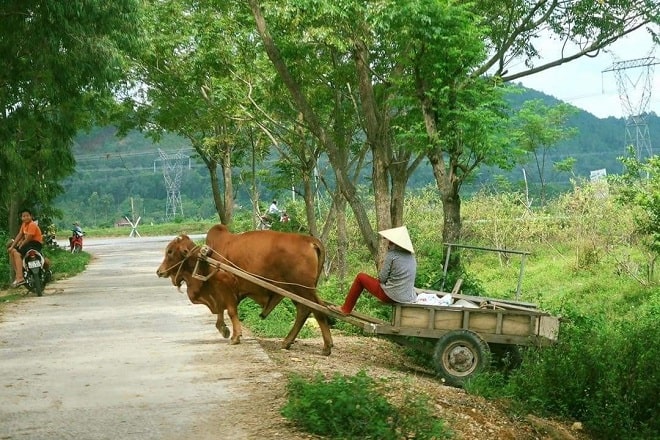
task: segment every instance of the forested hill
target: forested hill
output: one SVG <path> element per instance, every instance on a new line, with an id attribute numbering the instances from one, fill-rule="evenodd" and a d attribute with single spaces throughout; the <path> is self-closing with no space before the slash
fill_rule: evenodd
<path id="1" fill-rule="evenodd" d="M 580 111 L 571 117 L 568 125 L 577 128 L 578 133 L 575 137 L 560 144 L 552 155 L 554 161 L 570 156 L 577 159 L 576 173 L 581 176 L 589 176 L 589 171 L 604 168 L 613 173 L 621 172 L 622 167 L 617 158 L 625 154 L 625 135 L 626 119 L 610 117 L 601 119 L 585 111 Z M 561 102 L 555 98 L 534 90 L 526 89 L 524 94 L 510 96 L 510 102 L 514 108 L 520 107 L 524 101 L 535 99 L 541 99 L 548 105 L 555 105 Z M 652 113 L 648 116 L 648 125 L 651 142 L 655 141 L 656 147 L 654 151 L 656 155 L 660 149 L 660 116 Z"/>
<path id="2" fill-rule="evenodd" d="M 65 210 L 91 210 L 89 214 L 76 217 L 89 223 L 100 223 L 102 218 L 122 218 L 139 204 L 139 212 L 152 213 L 155 220 L 163 213 L 167 194 L 159 149 L 170 155 L 182 150 L 186 156 L 194 156 L 188 142 L 175 136 L 165 136 L 158 145 L 135 131 L 122 139 L 117 138 L 113 127 L 103 127 L 77 136 L 74 147 L 78 171 L 64 183 L 66 193 L 58 199 L 58 208 Z M 573 172 L 576 177 L 588 178 L 592 170 L 606 169 L 609 175 L 621 172 L 622 166 L 618 158 L 624 155 L 625 120 L 621 118 L 599 119 L 583 110 L 571 117 L 569 125 L 577 128 L 579 134 L 549 151 L 546 179 L 549 193 L 570 188 L 571 174 L 552 172 L 552 163 L 571 157 L 577 159 Z M 193 157 L 186 165 L 181 179 L 181 194 L 185 215 L 206 218 L 214 216 L 208 172 L 202 163 Z M 463 189 L 468 193 L 492 181 L 495 175 L 505 176 L 514 186 L 521 184 L 523 173 L 518 168 L 509 172 L 493 169 L 481 169 L 475 181 Z M 526 89 L 524 93 L 512 95 L 509 100 L 514 109 L 520 107 L 525 100 L 539 99 L 551 107 L 561 101 L 537 91 Z M 420 187 L 435 183 L 429 166 L 422 166 L 410 180 L 410 187 Z M 652 113 L 647 120 L 651 142 L 656 144 L 654 152 L 660 151 L 660 117 Z M 247 204 L 246 190 L 237 182 L 237 198 L 239 204 Z M 269 198 L 287 190 L 269 187 L 262 190 L 262 197 Z M 535 165 L 530 164 L 527 171 L 534 170 Z"/>

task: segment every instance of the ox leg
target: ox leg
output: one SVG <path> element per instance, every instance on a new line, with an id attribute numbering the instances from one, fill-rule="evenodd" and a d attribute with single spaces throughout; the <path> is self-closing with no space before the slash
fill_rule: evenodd
<path id="1" fill-rule="evenodd" d="M 232 323 L 232 336 L 230 342 L 231 345 L 240 344 L 240 339 L 242 335 L 242 330 L 239 318 L 238 317 L 238 311 L 236 307 L 230 304 L 227 308 L 228 315 Z"/>
<path id="2" fill-rule="evenodd" d="M 331 351 L 333 346 L 333 342 L 327 317 L 327 315 L 317 311 L 313 311 L 313 314 L 319 325 L 324 343 L 322 354 L 327 356 L 331 354 Z"/>
<path id="3" fill-rule="evenodd" d="M 293 326 L 289 333 L 283 341 L 282 346 L 285 349 L 289 349 L 295 340 L 311 312 L 309 308 L 299 303 L 295 303 L 296 309 L 296 318 Z"/>
<path id="4" fill-rule="evenodd" d="M 224 321 L 224 309 L 222 309 L 218 311 L 217 316 L 216 327 L 217 329 L 225 339 L 230 337 L 230 331 Z"/>

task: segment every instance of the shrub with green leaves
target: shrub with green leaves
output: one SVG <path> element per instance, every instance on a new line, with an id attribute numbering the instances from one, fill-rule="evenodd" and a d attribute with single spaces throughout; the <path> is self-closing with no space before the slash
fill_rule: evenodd
<path id="1" fill-rule="evenodd" d="M 8 254 L 4 247 L 0 253 L 0 285 L 8 284 L 12 281 L 10 278 L 10 271 Z M 8 235 L 1 231 L 0 232 L 0 243 L 6 246 L 7 241 L 11 239 Z"/>
<path id="2" fill-rule="evenodd" d="M 288 400 L 281 412 L 286 417 L 308 432 L 337 439 L 365 439 L 392 440 L 409 439 L 424 440 L 449 438 L 450 434 L 441 421 L 433 416 L 427 399 L 410 391 L 405 392 L 398 407 L 387 400 L 385 382 L 377 382 L 362 371 L 354 376 L 336 375 L 329 381 L 320 374 L 309 380 L 297 375 L 291 376 L 287 385 Z"/>
<path id="3" fill-rule="evenodd" d="M 602 315 L 592 316 L 565 310 L 559 343 L 551 347 L 526 350 L 521 368 L 512 372 L 508 382 L 500 373 L 486 374 L 466 386 L 467 390 L 489 397 L 512 397 L 527 411 L 538 411 L 579 420 L 597 438 L 635 439 L 660 438 L 660 399 L 660 374 L 657 366 L 660 361 L 660 328 L 657 324 L 660 313 L 660 292 L 651 292 L 649 300 L 634 311 L 634 319 L 608 319 Z"/>
<path id="4" fill-rule="evenodd" d="M 290 300 L 285 299 L 274 309 L 271 312 L 265 320 L 260 317 L 261 307 L 256 303 L 250 299 L 244 299 L 239 306 L 239 318 L 245 326 L 249 327 L 251 332 L 256 336 L 272 338 L 277 337 L 283 337 L 288 334 L 295 320 L 296 312 L 295 306 Z M 315 331 L 307 326 L 303 326 L 298 336 L 300 338 L 308 338 L 314 336 Z"/>

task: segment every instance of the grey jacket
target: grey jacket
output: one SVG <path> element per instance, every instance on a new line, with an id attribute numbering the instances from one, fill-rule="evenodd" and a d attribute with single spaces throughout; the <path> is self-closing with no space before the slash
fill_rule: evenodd
<path id="1" fill-rule="evenodd" d="M 379 280 L 383 289 L 389 298 L 397 302 L 404 303 L 413 303 L 416 299 L 416 294 L 414 290 L 417 263 L 414 255 L 398 247 L 388 250 L 382 267 L 379 273 Z"/>

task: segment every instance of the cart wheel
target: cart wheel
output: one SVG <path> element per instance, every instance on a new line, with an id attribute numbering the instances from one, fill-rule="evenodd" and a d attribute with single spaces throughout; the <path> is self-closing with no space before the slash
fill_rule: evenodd
<path id="1" fill-rule="evenodd" d="M 480 371 L 487 365 L 490 354 L 488 345 L 480 336 L 473 332 L 468 330 L 458 330 L 447 333 L 438 339 L 433 357 L 437 371 L 445 380 L 447 384 L 455 386 L 462 386 L 465 381 Z"/>

